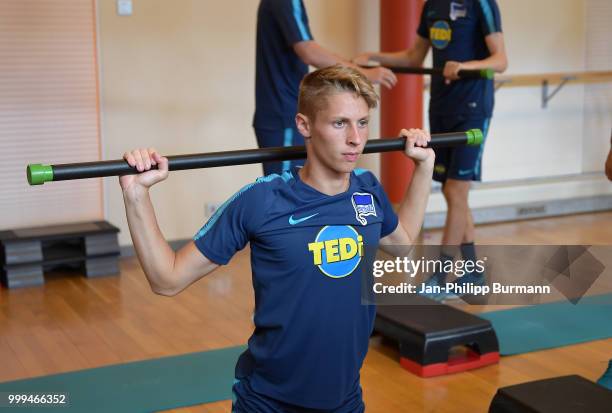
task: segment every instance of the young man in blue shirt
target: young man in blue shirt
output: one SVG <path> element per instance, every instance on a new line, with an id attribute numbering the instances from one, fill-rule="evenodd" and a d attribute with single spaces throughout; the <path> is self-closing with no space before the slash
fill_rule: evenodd
<path id="1" fill-rule="evenodd" d="M 347 66 L 354 66 L 349 61 L 322 47 L 314 40 L 310 30 L 307 13 L 302 0 L 260 0 L 257 17 L 256 55 L 255 108 L 253 124 L 259 148 L 270 147 L 304 145 L 304 139 L 296 127 L 294 119 L 297 112 L 297 104 L 300 80 L 308 73 L 308 65 L 321 68 L 341 63 Z M 361 69 L 371 82 L 390 88 L 396 83 L 396 77 L 390 70 L 383 68 Z M 289 170 L 291 166 L 302 165 L 304 160 L 264 163 L 264 174 L 279 173 L 285 170 Z"/>
<path id="2" fill-rule="evenodd" d="M 403 51 L 387 53 L 364 53 L 353 60 L 357 63 L 365 65 L 369 61 L 376 61 L 385 66 L 398 66 L 417 67 L 421 66 L 430 48 L 433 50 L 433 67 L 444 67 L 444 77 L 431 76 L 429 119 L 431 133 L 455 132 L 476 128 L 481 129 L 486 139 L 494 104 L 494 80 L 478 79 L 463 80 L 458 77 L 459 71 L 465 69 L 492 69 L 500 74 L 507 68 L 507 60 L 499 10 L 496 0 L 427 0 L 423 8 L 416 41 L 411 48 Z M 436 164 L 434 170 L 434 179 L 442 183 L 442 189 L 448 208 L 442 241 L 443 249 L 442 260 L 450 260 L 454 255 L 453 246 L 460 246 L 463 257 L 469 260 L 476 260 L 473 219 L 468 203 L 468 194 L 471 182 L 481 180 L 481 161 L 484 143 L 479 147 L 465 147 L 447 148 L 436 150 Z M 445 285 L 446 273 L 437 273 L 429 280 L 430 284 Z M 484 278 L 472 274 L 462 278 L 461 282 L 484 283 Z M 441 300 L 450 297 L 444 293 L 430 297 Z"/>
<path id="3" fill-rule="evenodd" d="M 425 147 L 430 135 L 421 130 L 401 130 L 407 138 L 405 153 L 417 163 L 412 182 L 396 215 L 377 179 L 369 171 L 354 169 L 367 141 L 370 109 L 376 106 L 378 98 L 371 83 L 358 71 L 344 66 L 334 66 L 308 74 L 301 84 L 298 113 L 295 118 L 297 128 L 306 139 L 307 159 L 303 167 L 263 177 L 241 189 L 224 204 L 196 235 L 193 241 L 175 253 L 165 240 L 158 226 L 148 192 L 150 187 L 168 177 L 167 160 L 152 149 L 135 150 L 124 155 L 128 163 L 145 173 L 120 177 L 130 231 L 137 254 L 153 291 L 163 295 L 174 295 L 221 265 L 227 264 L 233 255 L 250 243 L 255 303 L 255 329 L 236 367 L 233 412 L 313 412 L 355 413 L 364 411 L 359 375 L 373 327 L 375 307 L 361 304 L 362 273 L 371 274 L 364 251 L 368 247 L 414 244 L 420 230 L 429 193 L 434 162 L 433 150 Z M 159 170 L 146 171 L 156 163 Z"/>

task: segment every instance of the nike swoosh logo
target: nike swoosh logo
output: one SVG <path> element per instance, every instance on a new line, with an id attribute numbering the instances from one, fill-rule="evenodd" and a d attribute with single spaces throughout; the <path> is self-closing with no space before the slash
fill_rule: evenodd
<path id="1" fill-rule="evenodd" d="M 458 175 L 466 175 L 472 172 L 474 170 L 470 169 L 466 170 L 459 169 L 458 173 L 460 174 Z"/>
<path id="2" fill-rule="evenodd" d="M 305 221 L 313 217 L 319 214 L 317 213 L 302 218 L 296 219 L 294 219 L 292 214 L 289 218 L 289 224 L 291 225 L 295 225 Z"/>

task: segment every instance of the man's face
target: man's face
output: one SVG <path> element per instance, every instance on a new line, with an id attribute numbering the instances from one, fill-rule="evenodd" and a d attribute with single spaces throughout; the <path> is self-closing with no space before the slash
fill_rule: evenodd
<path id="1" fill-rule="evenodd" d="M 347 173 L 352 171 L 368 139 L 369 127 L 369 108 L 364 98 L 349 92 L 338 92 L 327 97 L 327 106 L 318 112 L 313 119 L 298 113 L 298 127 L 300 131 L 307 139 L 309 146 L 308 160 L 314 164 L 319 164 L 337 173 Z"/>

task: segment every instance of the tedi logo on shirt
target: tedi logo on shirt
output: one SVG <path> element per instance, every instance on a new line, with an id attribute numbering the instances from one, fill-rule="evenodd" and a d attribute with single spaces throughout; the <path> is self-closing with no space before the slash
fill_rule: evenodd
<path id="1" fill-rule="evenodd" d="M 368 193 L 362 193 L 356 192 L 352 194 L 352 204 L 356 214 L 356 218 L 363 226 L 367 225 L 367 220 L 364 218 L 367 216 L 377 216 L 373 196 Z"/>
<path id="2" fill-rule="evenodd" d="M 439 20 L 434 23 L 430 28 L 430 38 L 432 45 L 438 49 L 445 49 L 450 42 L 452 38 L 452 31 L 448 22 L 443 20 Z"/>
<path id="3" fill-rule="evenodd" d="M 363 255 L 363 237 L 351 226 L 325 226 L 319 232 L 314 242 L 308 243 L 308 250 L 312 252 L 313 256 L 313 264 L 318 266 L 322 273 L 332 278 L 340 278 L 348 276 L 356 269 L 360 262 Z"/>

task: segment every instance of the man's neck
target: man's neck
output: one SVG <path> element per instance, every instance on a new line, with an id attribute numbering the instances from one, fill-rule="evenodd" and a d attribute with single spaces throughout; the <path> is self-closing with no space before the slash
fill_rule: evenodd
<path id="1" fill-rule="evenodd" d="M 330 196 L 336 195 L 344 192 L 348 190 L 350 183 L 350 173 L 337 172 L 321 166 L 311 164 L 307 161 L 303 168 L 299 169 L 300 180 L 320 192 Z"/>

